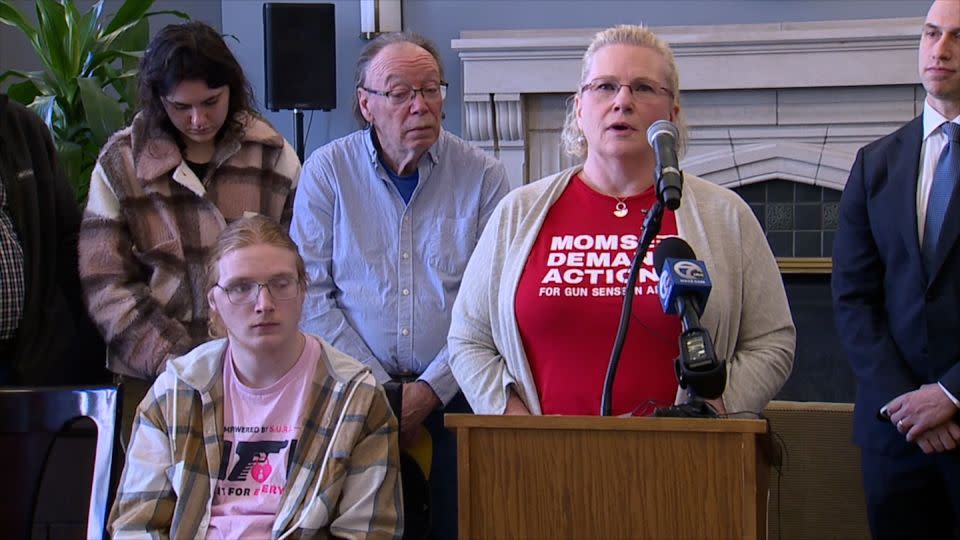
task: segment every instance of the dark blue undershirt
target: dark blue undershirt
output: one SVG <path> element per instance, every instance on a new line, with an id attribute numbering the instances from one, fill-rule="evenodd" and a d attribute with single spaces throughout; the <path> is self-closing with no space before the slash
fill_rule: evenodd
<path id="1" fill-rule="evenodd" d="M 419 181 L 419 170 L 415 170 L 411 175 L 401 176 L 393 172 L 389 166 L 380 157 L 379 160 L 388 176 L 399 192 L 405 203 L 408 204 Z"/>

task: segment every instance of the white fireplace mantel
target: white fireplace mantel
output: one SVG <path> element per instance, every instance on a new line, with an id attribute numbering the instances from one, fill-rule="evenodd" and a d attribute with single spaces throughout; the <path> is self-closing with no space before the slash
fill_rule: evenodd
<path id="1" fill-rule="evenodd" d="M 731 25 L 655 27 L 651 29 L 672 46 L 679 67 L 682 104 L 690 130 L 689 149 L 683 163 L 685 170 L 724 185 L 737 186 L 778 177 L 841 189 L 858 147 L 890 131 L 916 115 L 922 106 L 923 92 L 917 83 L 917 50 L 923 18 Z M 556 30 L 465 31 L 451 43 L 461 58 L 464 84 L 464 137 L 503 160 L 515 186 L 571 164 L 558 148 L 565 101 L 579 83 L 582 56 L 597 29 L 560 29 Z"/>

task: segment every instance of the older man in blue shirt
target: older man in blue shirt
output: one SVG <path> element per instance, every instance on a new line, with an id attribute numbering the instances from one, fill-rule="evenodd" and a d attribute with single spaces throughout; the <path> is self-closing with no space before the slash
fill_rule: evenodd
<path id="1" fill-rule="evenodd" d="M 509 188 L 503 165 L 440 127 L 446 88 L 437 47 L 420 36 L 409 33 L 382 34 L 363 49 L 357 65 L 355 114 L 365 128 L 315 150 L 304 165 L 295 202 L 291 234 L 306 261 L 309 281 L 301 326 L 328 339 L 335 347 L 367 364 L 380 382 L 402 381 L 401 443 L 411 445 L 425 424 L 434 441 L 433 516 L 450 520 L 445 526 L 434 519 L 434 537 L 455 537 L 455 510 L 440 507 L 456 499 L 453 481 L 437 477 L 455 475 L 452 436 L 443 430 L 440 410 L 455 398 L 465 406 L 449 367 L 446 340 L 452 307 L 466 265 L 489 216 Z M 437 493 L 437 484 L 446 484 L 446 493 Z"/>

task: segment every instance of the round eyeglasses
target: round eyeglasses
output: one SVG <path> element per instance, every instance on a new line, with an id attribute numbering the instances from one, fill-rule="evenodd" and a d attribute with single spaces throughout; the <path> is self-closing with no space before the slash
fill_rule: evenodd
<path id="1" fill-rule="evenodd" d="M 265 282 L 247 281 L 239 281 L 224 287 L 217 282 L 216 286 L 225 292 L 229 301 L 236 305 L 243 305 L 255 303 L 259 297 L 262 288 L 267 288 L 273 299 L 279 301 L 292 300 L 299 294 L 299 280 L 291 277 L 276 277 Z"/>
<path id="2" fill-rule="evenodd" d="M 399 106 L 414 100 L 417 93 L 420 93 L 426 101 L 436 101 L 445 99 L 448 87 L 448 83 L 442 81 L 438 83 L 427 83 L 420 88 L 416 88 L 400 85 L 387 90 L 377 90 L 361 86 L 363 90 L 371 94 L 384 97 L 393 105 Z"/>

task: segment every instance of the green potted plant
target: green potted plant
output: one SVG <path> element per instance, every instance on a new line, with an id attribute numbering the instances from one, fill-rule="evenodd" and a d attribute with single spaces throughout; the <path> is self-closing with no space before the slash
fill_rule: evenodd
<path id="1" fill-rule="evenodd" d="M 135 109 L 138 62 L 149 41 L 149 17 L 160 14 L 170 14 L 186 19 L 190 17 L 179 11 L 148 12 L 155 0 L 126 0 L 111 19 L 103 15 L 104 1 L 100 0 L 82 14 L 74 0 L 35 0 L 37 23 L 36 27 L 7 0 L 0 0 L 0 22 L 17 28 L 26 36 L 44 67 L 39 71 L 7 70 L 0 74 L 0 83 L 11 76 L 20 79 L 5 90 L 10 98 L 27 106 L 42 118 L 50 130 L 61 161 L 79 203 L 85 200 L 92 171 L 99 151 L 110 135 L 130 122 Z"/>

